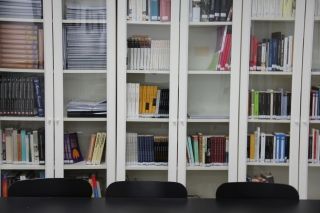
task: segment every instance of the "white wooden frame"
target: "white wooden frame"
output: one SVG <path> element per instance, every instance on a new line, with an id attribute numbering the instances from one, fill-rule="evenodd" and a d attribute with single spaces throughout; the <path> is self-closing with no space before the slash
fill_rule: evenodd
<path id="1" fill-rule="evenodd" d="M 292 82 L 292 94 L 290 130 L 290 152 L 289 175 L 289 184 L 298 189 L 299 159 L 299 154 L 300 108 L 301 77 L 303 44 L 304 32 L 305 0 L 296 1 L 296 9 L 294 29 L 294 40 L 295 38 L 294 47 L 293 63 Z M 246 181 L 247 169 L 247 153 L 246 149 L 247 143 L 248 115 L 248 100 L 249 78 L 249 63 L 250 45 L 242 45 L 241 58 L 242 63 L 241 68 L 240 102 L 239 125 L 240 129 L 239 134 L 239 149 L 238 172 L 238 181 Z M 242 32 L 242 44 L 250 44 L 251 22 L 251 0 L 243 0 Z M 277 19 L 271 20 L 268 21 L 277 21 Z"/>
<path id="2" fill-rule="evenodd" d="M 229 152 L 228 175 L 228 182 L 237 181 L 238 175 L 237 176 L 238 144 L 238 123 L 239 103 L 240 71 L 241 34 L 242 0 L 233 0 L 233 7 L 232 35 L 231 72 L 197 71 L 195 72 L 189 71 L 188 62 L 189 30 L 189 26 L 199 25 L 200 26 L 212 26 L 229 25 L 229 22 L 209 22 L 189 23 L 189 1 L 182 1 L 181 4 L 180 33 L 180 56 L 179 79 L 179 119 L 178 142 L 178 181 L 186 186 L 186 171 L 187 169 L 186 160 L 187 125 L 188 121 L 187 117 L 188 99 L 187 101 L 188 93 L 188 74 L 205 74 L 230 75 L 230 99 L 229 114 L 230 118 L 226 120 L 214 119 L 209 121 L 205 120 L 198 122 L 210 122 L 215 123 L 224 122 L 229 123 Z M 225 167 L 221 167 L 220 170 L 225 170 Z M 219 170 L 218 166 L 215 170 Z M 203 170 L 207 170 L 204 167 Z"/>
<path id="3" fill-rule="evenodd" d="M 78 73 L 80 72 L 70 70 L 66 71 L 63 70 L 63 59 L 62 55 L 63 49 L 62 43 L 63 43 L 62 33 L 63 27 L 63 23 L 103 23 L 104 21 L 100 20 L 63 20 L 62 13 L 63 9 L 62 0 L 53 1 L 53 28 L 55 49 L 54 53 L 55 65 L 54 63 L 55 70 L 54 81 L 56 85 L 55 90 L 54 102 L 55 114 L 55 178 L 64 177 L 64 163 L 63 159 L 64 127 L 64 121 L 74 121 L 107 122 L 106 129 L 107 133 L 106 154 L 106 168 L 102 168 L 101 166 L 92 166 L 90 169 L 106 170 L 106 185 L 108 185 L 115 181 L 115 168 L 116 164 L 115 160 L 116 146 L 116 71 L 116 0 L 106 0 L 107 10 L 107 16 L 105 22 L 107 23 L 107 70 L 91 71 L 89 70 L 85 71 L 81 71 L 81 73 L 91 73 L 95 74 L 102 73 L 106 73 L 107 97 L 107 119 L 103 118 L 77 118 L 65 119 L 63 113 L 64 113 L 63 94 L 64 91 L 63 86 L 63 77 L 64 73 Z M 69 169 L 89 169 L 84 167 L 86 165 L 80 166 L 75 165 L 74 167 L 70 167 Z"/>
<path id="4" fill-rule="evenodd" d="M 137 25 L 145 24 L 157 26 L 158 25 L 167 25 L 170 23 L 154 22 L 133 22 L 127 23 L 127 0 L 118 0 L 117 17 L 117 158 L 116 177 L 117 181 L 121 181 L 125 180 L 126 174 L 126 161 L 125 157 L 126 143 L 126 126 L 128 120 L 126 116 L 126 94 L 127 72 L 126 62 L 127 54 L 127 24 L 139 24 Z M 168 74 L 170 75 L 169 80 L 170 94 L 169 119 L 145 119 L 129 120 L 133 122 L 169 122 L 169 141 L 168 164 L 168 181 L 176 181 L 177 161 L 177 124 L 178 102 L 178 89 L 179 45 L 179 18 L 180 0 L 171 0 L 171 11 L 170 34 L 170 70 Z M 150 170 L 161 170 L 164 168 L 150 168 Z M 142 168 L 139 170 L 149 170 L 147 168 Z M 134 168 L 138 170 L 140 168 Z"/>
<path id="5" fill-rule="evenodd" d="M 301 114 L 300 137 L 300 147 L 299 170 L 299 189 L 300 199 L 308 199 L 308 174 L 309 176 L 308 167 L 308 148 L 309 132 L 309 128 L 310 120 L 309 122 L 310 104 L 310 93 L 312 73 L 311 72 L 312 67 L 313 49 L 314 23 L 315 19 L 314 15 L 315 9 L 315 0 L 306 0 L 306 9 L 304 39 L 303 61 L 302 76 L 302 80 L 301 103 Z"/>

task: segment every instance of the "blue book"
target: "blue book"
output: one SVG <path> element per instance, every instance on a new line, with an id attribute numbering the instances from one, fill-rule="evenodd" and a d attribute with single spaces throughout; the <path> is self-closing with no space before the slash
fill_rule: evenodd
<path id="1" fill-rule="evenodd" d="M 35 93 L 36 103 L 37 111 L 37 115 L 40 117 L 44 117 L 44 102 L 42 91 L 41 92 L 40 79 L 38 78 L 34 78 L 33 81 Z"/>
<path id="2" fill-rule="evenodd" d="M 22 155 L 21 158 L 22 162 L 26 162 L 27 161 L 26 156 L 26 144 L 25 142 L 26 138 L 26 134 L 25 130 L 21 130 L 21 154 Z"/>
<path id="3" fill-rule="evenodd" d="M 280 135 L 278 134 L 276 134 L 276 162 L 279 162 L 280 158 Z"/>
<path id="4" fill-rule="evenodd" d="M 280 161 L 283 162 L 285 161 L 285 135 L 283 134 L 282 133 L 280 137 L 281 137 L 280 147 L 281 145 L 280 150 Z"/>
<path id="5" fill-rule="evenodd" d="M 141 163 L 142 161 L 142 136 L 138 136 L 138 162 Z"/>
<path id="6" fill-rule="evenodd" d="M 159 19 L 158 20 L 159 14 L 159 0 L 151 0 L 150 7 L 150 20 L 153 21 L 158 21 Z"/>
<path id="7" fill-rule="evenodd" d="M 154 154 L 155 156 L 154 147 L 154 137 L 152 136 L 150 136 L 150 148 L 151 146 L 150 150 L 151 148 L 150 162 L 155 162 Z"/>

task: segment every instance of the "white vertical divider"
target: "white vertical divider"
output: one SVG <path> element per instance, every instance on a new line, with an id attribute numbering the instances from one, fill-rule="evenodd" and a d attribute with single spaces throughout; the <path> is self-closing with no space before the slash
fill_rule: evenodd
<path id="1" fill-rule="evenodd" d="M 106 187 L 117 179 L 115 174 L 116 170 L 116 0 L 106 0 L 107 12 L 107 58 L 107 94 L 107 119 L 108 117 L 107 126 L 107 150 L 106 157 L 107 173 L 106 180 L 107 182 Z"/>
<path id="2" fill-rule="evenodd" d="M 189 35 L 189 6 L 190 8 L 189 1 L 181 1 L 181 8 L 180 13 L 181 11 L 180 26 L 180 57 L 179 64 L 180 62 L 179 71 L 179 119 L 178 142 L 178 164 L 177 181 L 182 184 L 186 186 L 186 152 L 187 130 L 187 109 L 188 101 L 187 103 L 188 83 L 188 57 Z"/>
<path id="3" fill-rule="evenodd" d="M 126 103 L 126 84 L 127 80 L 126 71 L 127 44 L 127 26 L 126 22 L 127 0 L 118 0 L 117 3 L 117 131 L 117 141 L 116 173 L 116 181 L 124 181 L 126 176 L 126 161 L 125 157 L 126 147 Z"/>
<path id="4" fill-rule="evenodd" d="M 237 166 L 238 158 L 238 138 L 239 128 L 238 124 L 239 118 L 239 103 L 240 73 L 240 69 L 241 47 L 241 34 L 242 0 L 233 0 L 233 8 L 232 31 L 231 70 L 230 83 L 230 110 L 229 114 L 230 118 L 229 123 L 229 144 L 228 181 L 231 182 L 236 182 L 238 177 L 238 164 Z"/>
<path id="5" fill-rule="evenodd" d="M 239 104 L 240 102 L 239 111 L 239 130 L 238 167 L 238 182 L 246 182 L 247 168 L 246 164 L 247 158 L 247 139 L 248 117 L 248 101 L 249 79 L 249 67 L 250 45 L 251 18 L 251 0 L 243 0 L 242 25 L 242 31 L 241 44 L 242 42 L 241 51 L 241 60 L 240 91 Z"/>
<path id="6" fill-rule="evenodd" d="M 63 94 L 63 53 L 62 22 L 62 0 L 53 0 L 53 33 L 54 41 L 53 39 L 54 47 L 54 81 L 56 85 L 54 87 L 54 105 L 55 113 L 54 111 L 55 117 L 54 121 L 55 131 L 55 146 L 54 150 L 55 154 L 55 177 L 60 178 L 64 177 L 64 128 L 63 115 L 64 111 Z"/>
<path id="7" fill-rule="evenodd" d="M 52 0 L 43 0 L 43 21 L 44 43 L 44 63 L 45 97 L 44 96 L 45 103 L 45 177 L 50 178 L 54 178 L 54 126 L 53 119 L 54 115 L 53 104 L 53 94 L 54 96 L 53 88 L 54 90 L 53 83 L 53 52 L 52 19 Z"/>
<path id="8" fill-rule="evenodd" d="M 180 39 L 179 35 L 180 31 L 179 27 L 180 21 L 180 0 L 171 0 L 171 15 L 170 38 L 170 84 L 169 82 L 170 91 L 169 98 L 170 96 L 169 105 L 169 145 L 168 150 L 169 148 L 168 157 L 168 181 L 177 181 L 177 149 L 178 143 L 177 145 L 178 137 L 177 135 L 178 127 L 177 121 L 178 117 L 178 104 L 179 72 L 179 39 Z"/>
<path id="9" fill-rule="evenodd" d="M 290 150 L 289 173 L 289 184 L 296 188 L 298 191 L 299 179 L 299 152 L 300 114 L 301 87 L 302 69 L 303 48 L 304 30 L 305 4 L 305 0 L 296 1 L 296 8 L 294 32 L 293 72 L 292 75 L 292 93 L 291 112 L 290 135 Z"/>
<path id="10" fill-rule="evenodd" d="M 300 148 L 299 171 L 299 189 L 300 199 L 307 199 L 308 195 L 308 149 L 309 131 L 310 99 L 311 77 L 313 46 L 314 26 L 314 22 L 315 0 L 306 0 L 306 9 L 304 34 L 303 64 L 302 73 L 302 80 L 301 103 L 301 114 L 300 137 Z"/>

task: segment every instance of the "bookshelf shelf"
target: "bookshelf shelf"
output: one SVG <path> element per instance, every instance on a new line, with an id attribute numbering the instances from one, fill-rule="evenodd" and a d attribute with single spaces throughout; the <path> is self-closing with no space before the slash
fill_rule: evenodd
<path id="1" fill-rule="evenodd" d="M 130 25 L 148 25 L 146 26 L 150 25 L 148 26 L 157 25 L 166 26 L 170 26 L 171 23 L 169 22 L 152 21 L 151 21 L 127 21 L 127 24 Z"/>
<path id="2" fill-rule="evenodd" d="M 45 169 L 45 165 L 39 165 L 23 164 L 1 164 L 0 167 L 1 170 L 43 170 Z"/>
<path id="3" fill-rule="evenodd" d="M 312 124 L 320 124 L 320 120 L 310 120 L 309 123 Z"/>
<path id="4" fill-rule="evenodd" d="M 308 167 L 311 167 L 320 168 L 320 163 L 310 163 L 309 162 Z"/>
<path id="5" fill-rule="evenodd" d="M 75 118 L 65 117 L 64 120 L 66 122 L 106 122 L 107 120 L 107 118 L 84 118 L 78 117 L 80 118 Z"/>
<path id="6" fill-rule="evenodd" d="M 311 74 L 313 76 L 320 76 L 320 71 L 312 71 Z"/>
<path id="7" fill-rule="evenodd" d="M 279 123 L 290 124 L 291 121 L 289 120 L 282 120 L 268 119 L 270 120 L 264 119 L 248 119 L 248 122 L 251 123 Z"/>
<path id="8" fill-rule="evenodd" d="M 126 170 L 135 170 L 140 171 L 138 170 L 143 171 L 161 171 L 168 170 L 168 166 L 164 166 L 150 165 L 126 165 Z"/>
<path id="9" fill-rule="evenodd" d="M 17 18 L 0 18 L 0 22 L 20 22 L 35 23 L 43 23 L 43 19 L 33 19 Z"/>
<path id="10" fill-rule="evenodd" d="M 218 165 L 216 166 L 187 166 L 187 170 L 190 171 L 228 171 L 228 166 L 226 165 Z"/>
<path id="11" fill-rule="evenodd" d="M 42 75 L 45 71 L 42 69 L 18 69 L 4 68 L 0 68 L 0 72 L 4 72 L 17 73 L 37 73 L 41 74 L 42 72 Z"/>
<path id="12" fill-rule="evenodd" d="M 320 16 L 315 16 L 314 19 L 317 23 L 318 22 L 320 21 Z"/>
<path id="13" fill-rule="evenodd" d="M 153 123 L 151 122 L 160 123 L 164 123 L 169 122 L 169 118 L 127 118 L 127 122 L 148 122 Z"/>
<path id="14" fill-rule="evenodd" d="M 189 25 L 191 27 L 204 27 L 219 26 L 223 26 L 232 25 L 232 22 L 226 21 L 228 22 L 190 22 Z"/>
<path id="15" fill-rule="evenodd" d="M 251 20 L 254 21 L 263 21 L 278 22 L 294 22 L 295 20 L 295 18 L 293 17 L 252 17 Z"/>
<path id="16" fill-rule="evenodd" d="M 161 71 L 145 70 L 127 70 L 127 74 L 170 74 L 170 71 Z"/>
<path id="17" fill-rule="evenodd" d="M 264 162 L 247 162 L 247 165 L 250 166 L 276 166 L 285 167 L 289 166 L 289 163 L 278 163 L 272 162 L 268 163 Z"/>
<path id="18" fill-rule="evenodd" d="M 0 116 L 0 121 L 45 121 L 45 118 L 43 117 L 18 117 L 4 116 Z"/>
<path id="19" fill-rule="evenodd" d="M 80 162 L 73 164 L 64 164 L 64 169 L 67 170 L 106 170 L 107 168 L 107 167 L 106 163 L 103 163 L 99 165 L 90 165 L 86 164 L 83 160 L 82 162 Z"/>
<path id="20" fill-rule="evenodd" d="M 189 70 L 188 73 L 190 75 L 230 75 L 231 73 L 231 71 L 210 71 L 194 70 Z"/>
<path id="21" fill-rule="evenodd" d="M 108 72 L 105 70 L 63 70 L 63 73 L 66 74 L 105 74 Z"/>
<path id="22" fill-rule="evenodd" d="M 62 23 L 67 24 L 90 24 L 88 23 L 92 24 L 90 23 L 99 24 L 105 24 L 106 22 L 107 21 L 103 19 L 99 20 L 98 18 L 98 20 L 82 19 L 74 19 L 72 20 L 63 20 Z"/>
<path id="23" fill-rule="evenodd" d="M 292 76 L 292 72 L 287 72 L 271 71 L 249 71 L 249 74 L 252 75 L 268 75 L 273 76 L 271 75 L 284 76 Z"/>
<path id="24" fill-rule="evenodd" d="M 227 123 L 231 120 L 227 119 L 194 119 L 190 118 L 186 121 L 188 121 L 188 123 Z"/>

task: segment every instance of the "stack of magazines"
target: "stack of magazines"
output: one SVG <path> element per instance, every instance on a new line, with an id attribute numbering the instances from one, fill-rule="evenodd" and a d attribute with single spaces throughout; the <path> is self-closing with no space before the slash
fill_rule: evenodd
<path id="1" fill-rule="evenodd" d="M 106 1 L 104 0 L 96 0 L 92 1 L 82 0 L 67 0 L 65 4 L 65 18 L 68 19 L 106 19 Z"/>
<path id="2" fill-rule="evenodd" d="M 97 70 L 106 68 L 106 24 L 71 24 L 69 25 L 65 25 L 64 30 L 65 35 L 64 36 L 64 69 L 93 69 Z"/>
<path id="3" fill-rule="evenodd" d="M 0 0 L 0 17 L 5 18 L 24 18 L 37 19 L 41 19 L 42 17 L 42 0 Z"/>
<path id="4" fill-rule="evenodd" d="M 106 117 L 107 109 L 107 104 L 106 100 L 101 101 L 96 102 L 90 101 L 72 101 L 68 103 L 67 108 L 67 116 L 70 117 Z"/>

